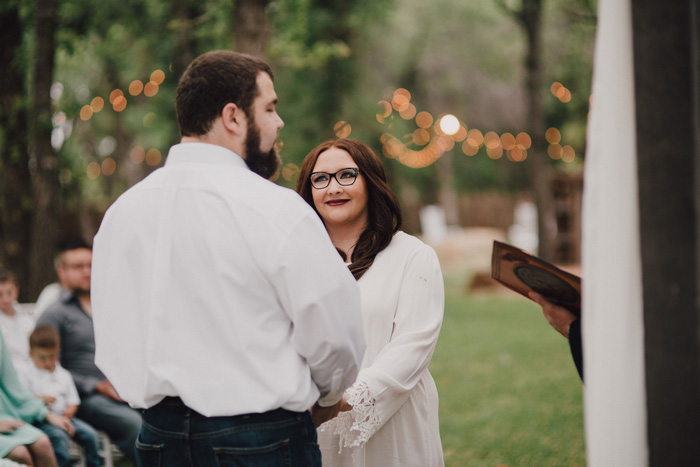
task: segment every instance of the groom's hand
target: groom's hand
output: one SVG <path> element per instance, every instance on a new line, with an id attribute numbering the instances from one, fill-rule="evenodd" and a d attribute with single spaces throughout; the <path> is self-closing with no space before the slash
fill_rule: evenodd
<path id="1" fill-rule="evenodd" d="M 314 424 L 317 428 L 322 424 L 332 419 L 337 416 L 340 411 L 342 400 L 332 406 L 324 407 L 320 406 L 317 401 L 310 410 Z"/>

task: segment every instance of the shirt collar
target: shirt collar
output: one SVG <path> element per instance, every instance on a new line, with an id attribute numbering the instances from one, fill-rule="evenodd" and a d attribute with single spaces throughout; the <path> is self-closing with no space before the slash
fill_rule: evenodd
<path id="1" fill-rule="evenodd" d="M 222 146 L 207 143 L 195 142 L 189 143 L 180 143 L 172 146 L 169 151 L 165 166 L 184 163 L 205 163 L 231 165 L 248 169 L 245 161 L 236 153 Z"/>
<path id="2" fill-rule="evenodd" d="M 71 301 L 77 298 L 77 296 L 73 291 L 63 288 L 62 289 L 60 293 L 59 298 L 62 303 L 67 304 Z"/>

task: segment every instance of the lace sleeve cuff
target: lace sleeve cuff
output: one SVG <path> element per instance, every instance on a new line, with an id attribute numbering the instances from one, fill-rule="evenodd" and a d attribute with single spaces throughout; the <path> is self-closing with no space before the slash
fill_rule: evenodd
<path id="1" fill-rule="evenodd" d="M 363 382 L 358 382 L 346 391 L 347 402 L 354 407 L 351 410 L 340 414 L 334 419 L 323 425 L 322 429 L 327 430 L 332 430 L 333 434 L 339 436 L 339 453 L 343 447 L 350 448 L 358 447 L 364 445 L 374 434 L 378 429 L 380 424 L 374 398 L 368 386 Z"/>

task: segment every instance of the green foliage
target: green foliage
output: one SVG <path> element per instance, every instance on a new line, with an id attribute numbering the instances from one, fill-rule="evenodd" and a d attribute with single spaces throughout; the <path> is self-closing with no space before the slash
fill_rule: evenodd
<path id="1" fill-rule="evenodd" d="M 367 142 L 379 155 L 384 154 L 380 138 L 387 131 L 403 141 L 416 127 L 415 122 L 394 117 L 392 128 L 376 121 L 377 102 L 390 97 L 395 88 L 407 87 L 418 111 L 427 111 L 436 117 L 445 111 L 455 114 L 467 127 L 500 133 L 522 131 L 524 111 L 523 78 L 524 35 L 512 17 L 504 13 L 500 1 L 458 0 L 351 1 L 285 0 L 270 3 L 268 10 L 273 26 L 267 53 L 275 71 L 280 113 L 286 122 L 281 134 L 283 163 L 290 165 L 277 182 L 291 187 L 295 183 L 294 166 L 298 166 L 306 153 L 321 141 L 335 137 L 334 124 L 345 120 L 352 129 L 350 136 Z M 59 4 L 61 21 L 56 80 L 64 85 L 64 93 L 55 104 L 74 128 L 60 152 L 62 167 L 73 174 L 64 191 L 79 196 L 80 189 L 72 190 L 68 185 L 106 184 L 91 192 L 100 203 L 107 203 L 128 185 L 122 178 L 86 182 L 86 165 L 113 156 L 123 168 L 129 150 L 136 146 L 159 149 L 163 155 L 178 138 L 174 110 L 175 75 L 170 71 L 178 50 L 180 32 L 191 26 L 196 53 L 232 47 L 233 1 L 190 0 L 188 19 L 175 18 L 173 3 L 162 0 L 119 1 L 63 0 Z M 583 155 L 595 21 L 590 0 L 550 0 L 544 20 L 545 106 L 547 123 L 560 129 L 563 144 L 570 144 Z M 521 164 L 488 158 L 483 147 L 476 156 L 464 156 L 458 143 L 453 150 L 453 169 L 457 191 L 489 189 L 519 190 L 529 186 Z M 386 157 L 386 166 L 397 192 L 405 185 L 417 189 L 423 203 L 436 202 L 439 184 L 434 167 L 412 169 Z M 155 97 L 128 96 L 127 88 L 135 78 L 147 83 L 152 70 L 165 70 L 166 78 Z M 548 91 L 549 84 L 557 79 L 572 91 L 572 101 L 564 105 Z M 122 113 L 113 112 L 107 101 L 110 91 L 123 89 L 129 105 Z M 80 109 L 99 96 L 105 100 L 105 108 L 86 121 L 79 119 Z M 114 155 L 102 155 L 96 148 L 108 136 L 118 140 Z M 31 4 L 27 3 L 25 15 L 31 16 Z M 144 176 L 153 167 L 142 167 Z"/>

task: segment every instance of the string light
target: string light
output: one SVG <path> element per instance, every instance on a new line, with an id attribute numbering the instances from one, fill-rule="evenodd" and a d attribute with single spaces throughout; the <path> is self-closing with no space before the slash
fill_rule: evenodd
<path id="1" fill-rule="evenodd" d="M 407 113 L 408 109 L 416 108 L 411 102 L 411 93 L 402 87 L 378 102 L 379 109 L 376 114 L 377 121 L 385 125 L 389 132 L 381 135 L 382 152 L 386 157 L 396 159 L 403 164 L 415 168 L 425 167 L 433 163 L 446 152 L 452 150 L 456 143 L 460 143 L 461 151 L 468 156 L 476 156 L 481 148 L 485 148 L 487 156 L 493 159 L 500 159 L 505 154 L 508 160 L 514 162 L 522 162 L 527 159 L 528 151 L 532 144 L 532 138 L 527 132 L 519 132 L 516 136 L 507 131 L 500 135 L 494 131 L 483 133 L 477 128 L 469 128 L 454 115 L 446 114 L 441 116 L 436 120 L 428 111 L 413 112 Z M 560 145 L 561 133 L 554 127 L 547 129 L 544 136 L 549 144 L 548 153 L 551 158 L 571 163 L 575 158 L 575 152 L 571 146 L 566 146 L 566 150 Z M 404 136 L 404 141 L 391 134 L 394 124 L 394 111 L 405 120 L 413 120 L 417 128 Z M 550 88 L 552 94 L 564 102 L 571 99 L 571 92 L 559 82 L 554 82 Z"/>

